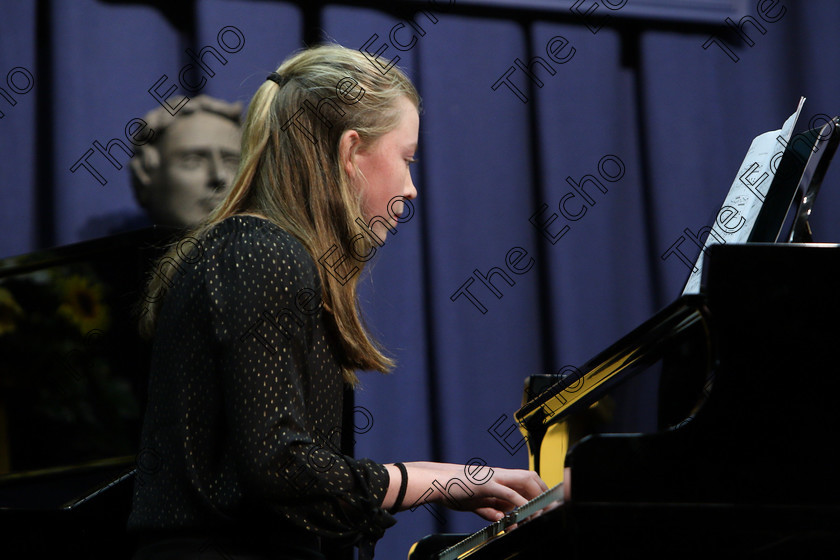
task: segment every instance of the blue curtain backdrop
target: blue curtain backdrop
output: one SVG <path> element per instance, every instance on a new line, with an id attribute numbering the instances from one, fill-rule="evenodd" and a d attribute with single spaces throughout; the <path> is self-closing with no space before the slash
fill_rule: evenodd
<path id="1" fill-rule="evenodd" d="M 521 399 L 523 377 L 582 363 L 679 295 L 689 270 L 676 258 L 660 258 L 688 228 L 695 232 L 708 223 L 725 195 L 754 136 L 779 127 L 803 95 L 808 98 L 801 119 L 840 113 L 840 46 L 828 22 L 840 21 L 840 3 L 828 0 L 803 3 L 783 2 L 773 5 L 774 21 L 743 28 L 753 46 L 731 34 L 731 54 L 714 43 L 702 48 L 714 30 L 700 25 L 639 20 L 601 28 L 596 34 L 568 13 L 493 11 L 433 8 L 436 23 L 419 14 L 417 21 L 424 31 L 413 48 L 400 53 L 390 46 L 384 56 L 398 55 L 423 95 L 415 216 L 389 241 L 364 284 L 362 300 L 369 322 L 400 364 L 392 376 L 365 375 L 356 402 L 371 412 L 373 426 L 356 436 L 357 454 L 384 462 L 434 459 L 456 463 L 477 458 L 497 467 L 526 467 L 527 454 L 515 432 L 502 445 L 487 429 L 505 432 Z M 91 223 L 136 212 L 124 155 L 113 151 L 122 169 L 92 158 L 106 183 L 103 187 L 85 168 L 70 169 L 94 144 L 124 137 L 127 124 L 156 106 L 147 90 L 166 74 L 165 92 L 188 61 L 185 51 L 226 41 L 226 65 L 217 64 L 202 93 L 246 103 L 268 72 L 293 50 L 324 37 L 358 49 L 376 34 L 373 51 L 406 16 L 386 8 L 259 1 L 199 0 L 172 8 L 165 2 L 7 1 L 0 10 L 0 85 L 12 100 L 0 96 L 0 258 L 78 241 L 96 233 Z M 635 380 L 619 391 L 617 415 L 627 429 L 651 429 L 655 412 L 655 378 Z M 402 558 L 411 542 L 440 529 L 438 510 L 404 513 L 377 550 L 383 558 Z M 840 242 L 840 163 L 828 173 L 812 221 L 816 240 Z M 575 192 L 572 182 L 582 187 L 566 207 L 579 216 L 574 222 L 560 216 L 542 233 L 528 220 L 546 205 L 536 222 L 547 222 L 567 193 Z M 518 60 L 525 64 L 537 55 L 548 64 L 531 66 L 535 81 L 518 68 L 510 79 L 521 90 L 518 94 L 505 84 L 492 88 Z M 472 531 L 484 523 L 471 514 L 448 514 L 448 531 Z M 404 28 L 396 38 L 406 43 L 411 34 Z M 756 18 L 757 5 L 751 0 L 746 11 Z M 465 283 L 471 293 L 457 297 Z"/>

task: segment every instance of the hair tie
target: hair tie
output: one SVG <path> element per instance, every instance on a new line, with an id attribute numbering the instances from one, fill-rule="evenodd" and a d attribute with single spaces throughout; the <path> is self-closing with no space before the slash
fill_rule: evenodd
<path id="1" fill-rule="evenodd" d="M 401 482 L 397 497 L 392 507 L 387 511 L 392 514 L 397 513 L 403 502 L 406 493 L 408 480 L 407 471 L 403 463 L 399 462 L 393 465 L 397 467 L 401 474 Z"/>
<path id="2" fill-rule="evenodd" d="M 265 78 L 274 82 L 281 88 L 288 80 L 288 78 L 276 72 L 272 72 Z"/>

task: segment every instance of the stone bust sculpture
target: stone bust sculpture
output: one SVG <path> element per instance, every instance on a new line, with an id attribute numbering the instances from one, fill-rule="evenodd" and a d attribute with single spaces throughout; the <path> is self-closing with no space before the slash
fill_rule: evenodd
<path id="1" fill-rule="evenodd" d="M 224 197 L 234 178 L 240 159 L 240 121 L 242 110 L 242 103 L 229 103 L 204 95 L 191 98 L 174 117 L 162 106 L 145 115 L 145 121 L 156 133 L 151 141 L 139 147 L 130 162 L 133 189 L 137 200 L 154 224 L 178 227 L 192 227 L 203 219 Z"/>

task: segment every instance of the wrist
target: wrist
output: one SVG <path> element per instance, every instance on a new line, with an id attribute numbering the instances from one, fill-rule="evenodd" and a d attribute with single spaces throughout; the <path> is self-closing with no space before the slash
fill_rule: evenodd
<path id="1" fill-rule="evenodd" d="M 403 463 L 399 462 L 392 465 L 392 466 L 397 468 L 400 473 L 400 485 L 394 503 L 388 510 L 391 514 L 396 513 L 402 509 L 403 502 L 406 495 L 408 480 L 408 475 L 407 470 Z"/>
<path id="2" fill-rule="evenodd" d="M 407 476 L 404 496 L 398 510 L 394 508 L 399 494 L 403 478 L 399 468 L 394 464 L 384 464 L 390 476 L 388 489 L 380 507 L 390 511 L 400 511 L 411 508 L 415 508 L 426 503 L 434 503 L 440 499 L 440 492 L 435 491 L 433 487 L 433 481 L 440 477 L 439 469 L 433 468 L 435 464 L 428 462 L 410 462 L 404 464 Z"/>
<path id="3" fill-rule="evenodd" d="M 382 500 L 381 507 L 389 511 L 391 510 L 396 500 L 396 497 L 399 491 L 400 471 L 394 464 L 385 464 L 384 466 L 388 472 L 389 478 L 388 488 L 385 495 Z"/>

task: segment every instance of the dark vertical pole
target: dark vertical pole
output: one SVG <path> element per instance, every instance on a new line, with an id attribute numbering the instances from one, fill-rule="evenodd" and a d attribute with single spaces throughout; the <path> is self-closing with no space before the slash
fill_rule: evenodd
<path id="1" fill-rule="evenodd" d="M 305 46 L 313 46 L 321 42 L 322 36 L 322 14 L 323 4 L 319 2 L 300 3 L 302 14 L 302 26 L 303 24 L 302 36 L 303 42 Z"/>
<path id="2" fill-rule="evenodd" d="M 185 49 L 190 48 L 197 54 L 203 46 L 198 44 L 197 29 L 197 25 L 198 15 L 195 0 L 188 0 L 187 2 L 171 5 L 166 12 L 180 33 L 180 45 L 179 52 L 183 63 L 188 64 L 192 62 L 188 57 Z M 189 83 L 196 84 L 200 82 L 201 78 L 201 70 L 196 64 L 191 64 L 187 72 Z M 185 90 L 184 95 L 191 97 L 193 93 Z"/>
<path id="3" fill-rule="evenodd" d="M 658 233 L 658 225 L 655 214 L 655 201 L 650 180 L 651 158 L 647 122 L 648 117 L 645 106 L 645 94 L 643 82 L 643 71 L 640 53 L 640 29 L 635 27 L 621 29 L 622 65 L 633 69 L 633 81 L 636 123 L 640 165 L 639 178 L 641 186 L 645 241 L 647 256 L 647 266 L 654 306 L 657 310 L 664 305 L 663 283 L 659 266 L 659 252 L 657 247 Z"/>
<path id="4" fill-rule="evenodd" d="M 55 199 L 57 183 L 55 174 L 54 111 L 53 94 L 60 91 L 51 86 L 53 74 L 53 31 L 51 23 L 52 2 L 48 0 L 38 0 L 36 7 L 36 43 L 38 47 L 36 52 L 35 73 L 36 86 L 35 145 L 36 160 L 33 164 L 35 169 L 35 209 L 36 213 L 34 230 L 37 250 L 56 245 L 56 222 Z"/>
<path id="5" fill-rule="evenodd" d="M 555 353 L 556 347 L 553 313 L 555 298 L 554 294 L 558 287 L 551 284 L 549 272 L 549 253 L 548 240 L 537 233 L 536 254 L 535 258 L 537 274 L 538 296 L 537 304 L 540 339 L 541 372 L 549 374 L 554 372 Z M 527 113 L 530 142 L 529 146 L 530 160 L 530 167 L 532 171 L 532 209 L 537 210 L 545 193 L 543 159 L 543 152 L 540 143 L 541 131 L 537 103 L 537 92 L 533 80 L 528 79 L 528 94 Z M 526 36 L 526 65 L 534 58 L 535 54 L 532 42 L 532 20 L 522 25 Z"/>

